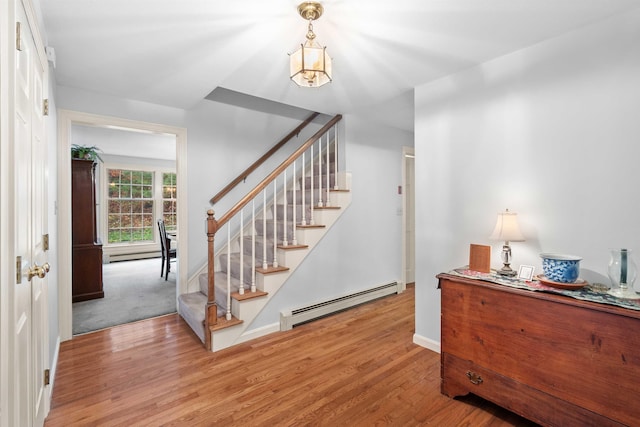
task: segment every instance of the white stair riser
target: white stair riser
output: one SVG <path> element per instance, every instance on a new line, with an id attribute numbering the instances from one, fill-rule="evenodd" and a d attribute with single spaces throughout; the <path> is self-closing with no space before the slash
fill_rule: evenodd
<path id="1" fill-rule="evenodd" d="M 241 319 L 253 319 L 262 309 L 266 304 L 268 300 L 267 296 L 262 297 L 254 298 L 242 301 L 232 300 L 232 313 L 236 318 Z"/>
<path id="2" fill-rule="evenodd" d="M 293 271 L 289 270 L 288 271 L 265 275 L 259 274 L 256 279 L 256 283 L 257 289 L 268 293 L 270 298 L 280 287 L 289 277 L 292 272 Z"/>
<path id="3" fill-rule="evenodd" d="M 279 249 L 277 253 L 278 253 L 278 261 L 279 265 L 289 266 L 294 265 L 298 265 L 307 255 L 308 249 Z"/>
<path id="4" fill-rule="evenodd" d="M 303 228 L 297 230 L 298 244 L 305 245 L 312 247 L 319 241 L 326 231 L 326 226 L 321 228 Z"/>

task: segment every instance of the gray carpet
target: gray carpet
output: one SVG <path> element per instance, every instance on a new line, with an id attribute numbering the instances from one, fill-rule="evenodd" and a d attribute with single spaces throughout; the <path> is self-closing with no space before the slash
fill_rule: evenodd
<path id="1" fill-rule="evenodd" d="M 80 334 L 106 328 L 117 325 L 176 312 L 175 262 L 171 266 L 172 270 L 166 282 L 160 275 L 161 258 L 141 260 L 117 262 L 103 265 L 103 280 L 105 298 L 73 303 L 72 307 L 73 321 L 73 335 Z"/>

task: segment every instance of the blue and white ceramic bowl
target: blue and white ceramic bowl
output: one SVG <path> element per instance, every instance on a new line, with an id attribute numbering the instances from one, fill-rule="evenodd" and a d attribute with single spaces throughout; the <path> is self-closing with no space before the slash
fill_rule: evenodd
<path id="1" fill-rule="evenodd" d="M 580 270 L 579 265 L 581 257 L 570 255 L 547 253 L 539 254 L 542 259 L 543 273 L 548 280 L 563 283 L 573 283 L 578 279 Z"/>

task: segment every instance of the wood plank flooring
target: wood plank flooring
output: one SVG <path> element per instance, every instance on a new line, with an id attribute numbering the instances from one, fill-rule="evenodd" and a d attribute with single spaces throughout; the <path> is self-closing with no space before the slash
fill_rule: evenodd
<path id="1" fill-rule="evenodd" d="M 440 355 L 412 343 L 414 328 L 414 289 L 410 287 L 403 294 L 389 297 L 296 328 L 251 341 L 216 353 L 206 352 L 197 338 L 178 315 L 169 315 L 80 336 L 62 344 L 54 387 L 52 408 L 44 426 L 155 426 L 164 425 L 187 426 L 447 426 L 532 426 L 536 425 L 475 396 L 452 400 L 440 394 Z"/>

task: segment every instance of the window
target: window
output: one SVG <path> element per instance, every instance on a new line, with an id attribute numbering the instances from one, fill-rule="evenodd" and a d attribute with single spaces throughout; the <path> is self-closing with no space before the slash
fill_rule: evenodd
<path id="1" fill-rule="evenodd" d="M 177 196 L 176 173 L 162 173 L 162 217 L 165 223 L 166 230 L 175 230 L 177 225 Z"/>
<path id="2" fill-rule="evenodd" d="M 154 225 L 153 172 L 121 169 L 107 169 L 108 183 L 108 243 L 143 242 L 152 242 L 154 238 Z"/>

